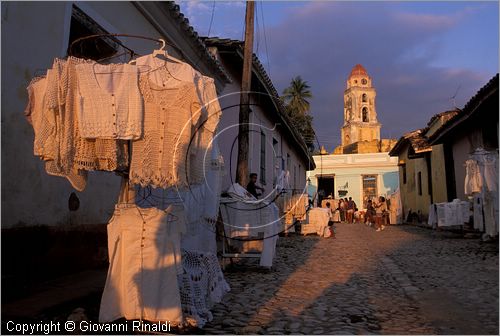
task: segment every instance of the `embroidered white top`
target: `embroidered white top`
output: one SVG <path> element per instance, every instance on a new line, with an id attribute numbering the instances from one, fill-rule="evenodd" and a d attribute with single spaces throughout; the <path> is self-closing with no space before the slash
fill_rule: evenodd
<path id="1" fill-rule="evenodd" d="M 107 227 L 108 237 L 108 253 L 110 265 L 102 297 L 99 315 L 99 322 L 110 322 L 122 317 L 129 319 L 143 319 L 154 322 L 159 321 L 169 321 L 176 324 L 182 322 L 182 315 L 179 290 L 177 279 L 178 269 L 182 269 L 180 262 L 180 248 L 178 248 L 181 234 L 185 231 L 184 223 L 176 221 L 174 216 L 170 216 L 171 208 L 164 211 L 154 208 L 140 208 L 133 205 L 123 204 L 117 204 L 114 213 Z"/>
<path id="2" fill-rule="evenodd" d="M 191 133 L 188 143 L 178 148 L 178 158 L 185 161 L 179 171 L 184 172 L 185 176 L 181 176 L 181 185 L 188 184 L 202 184 L 206 178 L 206 172 L 209 170 L 213 137 L 221 116 L 221 109 L 217 97 L 214 80 L 196 71 L 187 63 L 160 59 L 151 54 L 136 59 L 137 66 L 148 66 L 150 70 L 149 74 L 145 77 L 154 89 L 153 92 L 158 92 L 164 89 L 185 85 L 191 82 L 194 86 L 194 97 L 188 98 L 198 102 L 191 106 L 190 117 L 191 129 L 183 128 L 183 136 Z M 167 113 L 177 113 L 171 108 L 176 108 L 174 103 Z M 141 89 L 143 93 L 148 91 L 147 87 L 143 87 L 141 82 Z M 137 178 L 135 183 L 140 183 Z M 182 159 L 179 155 L 184 156 Z"/>
<path id="3" fill-rule="evenodd" d="M 192 82 L 174 81 L 166 87 L 156 85 L 149 80 L 149 74 L 141 74 L 140 85 L 145 104 L 144 121 L 144 138 L 133 142 L 132 147 L 133 152 L 130 169 L 130 181 L 141 186 L 151 185 L 155 187 L 166 188 L 173 186 L 185 187 L 189 184 L 187 176 L 189 169 L 188 148 L 192 133 L 193 111 L 199 110 L 200 104 L 196 96 L 194 84 Z"/>
<path id="4" fill-rule="evenodd" d="M 78 112 L 79 125 L 81 136 L 85 138 L 124 139 L 138 139 L 142 136 L 143 118 L 143 105 L 138 85 L 138 70 L 137 66 L 126 64 L 111 64 L 107 65 L 84 63 L 76 66 L 80 98 L 80 108 Z"/>

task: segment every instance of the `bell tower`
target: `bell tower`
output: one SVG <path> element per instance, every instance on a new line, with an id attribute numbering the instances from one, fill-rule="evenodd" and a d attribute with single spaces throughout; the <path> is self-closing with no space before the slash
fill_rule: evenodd
<path id="1" fill-rule="evenodd" d="M 380 140 L 380 133 L 381 125 L 378 121 L 375 105 L 376 91 L 372 84 L 372 80 L 362 65 L 356 64 L 353 68 L 347 80 L 347 87 L 344 93 L 344 123 L 341 132 L 342 140 L 341 138 L 342 147 L 361 141 L 365 141 Z"/>

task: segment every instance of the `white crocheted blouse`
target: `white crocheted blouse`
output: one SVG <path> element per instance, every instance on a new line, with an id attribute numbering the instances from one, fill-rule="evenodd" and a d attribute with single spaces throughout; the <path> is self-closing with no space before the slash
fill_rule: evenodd
<path id="1" fill-rule="evenodd" d="M 132 143 L 132 156 L 130 170 L 130 181 L 135 184 L 139 184 L 143 187 L 149 185 L 155 187 L 166 188 L 174 186 L 185 187 L 188 183 L 189 162 L 188 149 L 195 122 L 192 117 L 200 108 L 200 103 L 197 98 L 195 86 L 193 82 L 178 81 L 173 79 L 168 86 L 162 86 L 152 83 L 149 79 L 149 73 L 140 75 L 140 87 L 144 100 L 144 131 L 143 138 Z"/>
<path id="2" fill-rule="evenodd" d="M 68 56 L 68 60 L 55 59 L 52 68 L 48 70 L 44 84 L 42 79 L 35 79 L 28 87 L 29 102 L 25 113 L 32 124 L 35 133 L 34 150 L 35 154 L 45 161 L 45 169 L 48 174 L 56 176 L 66 177 L 75 189 L 81 191 L 85 189 L 87 178 L 87 170 L 111 170 L 122 169 L 128 165 L 128 147 L 125 140 L 103 139 L 85 139 L 80 136 L 77 114 L 78 103 L 76 67 L 77 64 L 94 62 Z"/>
<path id="3" fill-rule="evenodd" d="M 78 117 L 81 136 L 85 138 L 124 139 L 139 139 L 142 134 L 143 112 L 143 105 L 138 86 L 138 70 L 137 66 L 126 64 L 113 64 L 103 65 L 95 63 L 84 63 L 76 66 L 76 70 L 78 74 L 79 102 Z"/>
<path id="4" fill-rule="evenodd" d="M 150 168 L 137 166 L 139 161 L 132 158 L 131 179 L 134 183 L 145 185 L 153 181 L 153 186 L 165 188 L 179 183 L 178 188 L 193 184 L 199 184 L 205 181 L 211 157 L 212 140 L 220 118 L 221 112 L 213 79 L 202 75 L 196 71 L 187 63 L 163 60 L 150 55 L 146 55 L 136 60 L 138 66 L 148 66 L 151 70 L 147 76 L 141 76 L 140 83 L 141 91 L 145 98 L 145 105 L 159 99 L 170 99 L 169 95 L 175 95 L 175 99 L 184 100 L 185 108 L 192 102 L 188 110 L 175 110 L 177 105 L 174 101 L 170 101 L 168 107 L 162 106 L 174 121 L 165 124 L 174 134 L 182 131 L 178 140 L 186 142 L 178 145 L 174 156 L 169 158 L 169 172 L 164 169 L 157 178 Z M 144 149 L 145 145 L 139 141 L 134 143 L 133 156 Z M 178 92 L 174 94 L 166 92 L 171 92 L 176 88 L 183 90 L 188 90 L 184 93 Z M 186 117 L 189 118 L 191 129 L 185 125 Z M 178 120 L 174 119 L 176 114 L 184 115 Z M 150 128 L 145 125 L 145 133 L 150 132 Z M 146 108 L 145 113 L 147 119 L 150 109 Z M 163 98 L 159 96 L 161 91 L 165 91 Z M 152 151 L 150 155 L 162 153 Z M 194 97 L 192 91 L 194 86 Z M 154 91 L 158 95 L 153 95 Z M 150 85 L 146 85 L 149 81 Z"/>

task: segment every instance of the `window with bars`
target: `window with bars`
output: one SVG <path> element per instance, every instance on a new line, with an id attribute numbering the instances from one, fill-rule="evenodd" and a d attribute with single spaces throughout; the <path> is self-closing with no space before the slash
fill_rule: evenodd
<path id="1" fill-rule="evenodd" d="M 364 200 L 373 199 L 377 197 L 377 175 L 363 175 L 362 177 L 363 197 Z"/>
<path id="2" fill-rule="evenodd" d="M 89 16 L 78 7 L 73 4 L 72 9 L 68 49 L 68 55 L 72 55 L 81 58 L 97 60 L 115 55 L 120 48 L 118 41 L 115 37 L 103 37 L 84 40 L 76 43 L 72 45 L 72 42 L 80 38 L 92 35 L 101 34 L 108 34 L 108 32 Z"/>

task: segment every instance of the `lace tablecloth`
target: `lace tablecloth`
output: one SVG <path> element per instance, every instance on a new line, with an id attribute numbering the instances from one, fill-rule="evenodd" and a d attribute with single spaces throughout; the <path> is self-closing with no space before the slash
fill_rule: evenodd
<path id="1" fill-rule="evenodd" d="M 202 328 L 205 323 L 211 321 L 213 317 L 210 310 L 214 303 L 220 302 L 225 294 L 230 290 L 222 272 L 216 255 L 212 253 L 182 250 L 182 265 L 185 272 L 178 276 L 178 280 L 180 291 L 181 305 L 185 324 Z"/>

